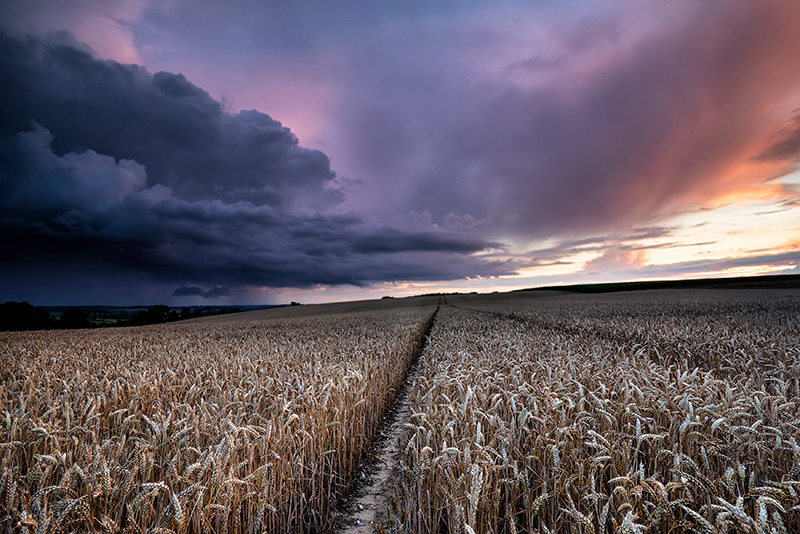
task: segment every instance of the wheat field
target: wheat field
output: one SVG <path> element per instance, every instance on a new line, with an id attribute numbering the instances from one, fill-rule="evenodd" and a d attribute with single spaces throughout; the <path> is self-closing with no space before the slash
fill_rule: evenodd
<path id="1" fill-rule="evenodd" d="M 392 524 L 395 531 L 470 533 L 556 532 L 561 533 L 800 532 L 800 296 L 795 292 L 711 292 L 642 292 L 636 295 L 551 298 L 534 302 L 511 301 L 443 308 L 437 319 L 420 376 L 416 380 L 402 468 L 403 477 Z"/>
<path id="2" fill-rule="evenodd" d="M 245 533 L 323 531 L 330 528 L 334 504 L 380 425 L 382 415 L 416 352 L 433 309 L 428 306 L 394 310 L 265 321 L 177 324 L 128 329 L 7 333 L 0 335 L 1 364 L 0 371 L 0 531 L 19 532 Z"/>
<path id="3" fill-rule="evenodd" d="M 795 290 L 691 290 L 581 296 L 557 293 L 410 299 L 304 307 L 137 328 L 0 334 L 0 532 L 28 533 L 87 532 L 177 534 L 195 533 L 334 532 L 336 511 L 367 453 L 401 384 L 410 385 L 410 416 L 403 422 L 397 479 L 379 532 L 445 534 L 750 532 L 800 532 L 800 293 Z M 409 373 L 429 331 L 419 367 Z"/>

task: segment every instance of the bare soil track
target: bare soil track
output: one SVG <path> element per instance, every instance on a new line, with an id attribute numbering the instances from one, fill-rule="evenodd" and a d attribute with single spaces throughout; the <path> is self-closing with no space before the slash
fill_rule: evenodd
<path id="1" fill-rule="evenodd" d="M 398 390 L 390 409 L 384 417 L 384 423 L 359 474 L 353 483 L 348 494 L 343 501 L 334 532 L 338 534 L 371 534 L 385 531 L 386 524 L 390 519 L 390 513 L 394 492 L 400 476 L 401 437 L 411 412 L 410 393 L 414 380 L 418 373 L 433 323 L 439 310 L 438 305 L 429 321 L 415 359 L 402 386 Z"/>

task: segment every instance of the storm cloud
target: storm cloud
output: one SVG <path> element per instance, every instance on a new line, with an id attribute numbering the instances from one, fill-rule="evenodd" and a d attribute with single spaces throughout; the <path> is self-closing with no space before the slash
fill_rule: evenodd
<path id="1" fill-rule="evenodd" d="M 9 281 L 23 271 L 35 271 L 44 264 L 57 265 L 63 273 L 91 270 L 97 278 L 112 281 L 115 277 L 140 276 L 154 283 L 179 286 L 170 295 L 215 298 L 231 294 L 228 288 L 301 287 L 343 284 L 360 286 L 382 281 L 447 279 L 513 273 L 511 263 L 484 260 L 474 254 L 498 248 L 499 244 L 436 229 L 408 231 L 370 222 L 357 214 L 328 212 L 343 199 L 327 156 L 319 151 L 302 148 L 290 130 L 261 112 L 245 111 L 233 114 L 181 75 L 161 72 L 152 75 L 140 67 L 99 60 L 86 51 L 64 42 L 68 36 L 47 40 L 0 35 L 0 96 L 4 101 L 0 131 L 0 227 L 5 237 L 0 272 Z"/>
<path id="2" fill-rule="evenodd" d="M 101 294 L 109 288 L 126 293 L 116 301 L 198 300 L 221 287 L 231 292 L 205 298 L 235 303 L 256 302 L 272 288 L 305 288 L 271 292 L 293 300 L 379 295 L 390 281 L 432 282 L 394 285 L 396 292 L 453 288 L 523 287 L 570 274 L 584 281 L 658 273 L 656 262 L 689 273 L 704 261 L 726 272 L 771 272 L 788 266 L 779 255 L 797 249 L 800 71 L 795 67 L 800 41 L 798 4 L 781 0 L 726 0 L 659 2 L 512 1 L 495 4 L 420 1 L 319 3 L 237 0 L 227 3 L 44 0 L 0 3 L 0 109 L 0 263 L 6 298 L 37 300 L 33 294 Z M 745 257 L 756 264 L 740 267 L 724 260 Z M 517 272 L 518 277 L 474 281 Z"/>
<path id="3" fill-rule="evenodd" d="M 151 74 L 139 66 L 98 60 L 88 51 L 78 46 L 70 35 L 60 32 L 45 40 L 29 36 L 17 38 L 6 33 L 0 34 L 0 96 L 5 105 L 0 110 L 0 137 L 5 139 L 29 128 L 32 119 L 53 134 L 53 151 L 61 155 L 89 150 L 120 160 L 135 161 L 147 168 L 147 186 L 162 185 L 170 187 L 178 197 L 188 199 L 218 198 L 228 202 L 246 201 L 283 210 L 301 209 L 316 210 L 328 208 L 342 201 L 328 157 L 320 151 L 302 148 L 290 130 L 264 113 L 252 110 L 231 114 L 207 93 L 187 80 L 183 75 L 166 72 Z"/>
<path id="4" fill-rule="evenodd" d="M 205 291 L 201 288 L 196 286 L 182 286 L 173 291 L 172 295 L 177 297 L 190 296 L 199 296 L 205 299 L 229 296 L 231 293 L 228 288 L 217 286 Z"/>
<path id="5" fill-rule="evenodd" d="M 357 95 L 338 117 L 348 133 L 353 158 L 363 171 L 384 178 L 378 187 L 389 187 L 405 208 L 430 213 L 433 221 L 445 225 L 454 214 L 487 221 L 475 231 L 531 239 L 604 232 L 632 225 L 649 224 L 680 209 L 695 209 L 734 190 L 747 194 L 799 156 L 795 126 L 785 126 L 800 90 L 800 71 L 790 67 L 800 46 L 800 10 L 785 1 L 756 2 L 734 2 L 614 4 L 574 17 L 520 9 L 514 29 L 531 28 L 531 37 L 520 31 L 503 33 L 491 24 L 503 15 L 484 13 L 486 22 L 464 17 L 435 27 L 439 32 L 406 33 L 404 46 L 369 47 L 355 57 L 363 62 Z M 407 47 L 427 58 L 416 62 L 394 57 Z M 398 73 L 377 68 L 378 57 L 391 57 Z M 741 174 L 740 167 L 757 161 L 764 168 Z M 367 146 L 374 159 L 355 153 Z M 550 17 L 550 25 L 537 25 L 538 19 Z"/>

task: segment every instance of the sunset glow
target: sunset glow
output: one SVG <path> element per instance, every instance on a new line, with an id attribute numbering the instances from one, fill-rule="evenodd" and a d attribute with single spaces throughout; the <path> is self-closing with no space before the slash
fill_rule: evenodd
<path id="1" fill-rule="evenodd" d="M 216 3 L 84 1 L 4 2 L 0 10 L 0 165 L 0 225 L 8 240 L 0 257 L 0 299 L 49 304 L 213 303 L 244 304 L 346 300 L 438 292 L 502 291 L 548 285 L 614 281 L 800 273 L 800 31 L 800 4 L 783 1 L 642 2 L 442 3 Z"/>

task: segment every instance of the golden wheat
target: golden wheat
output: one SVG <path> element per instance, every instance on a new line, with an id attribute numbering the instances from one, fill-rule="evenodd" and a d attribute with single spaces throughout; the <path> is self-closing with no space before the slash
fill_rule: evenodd
<path id="1" fill-rule="evenodd" d="M 432 311 L 431 307 L 281 320 L 219 324 L 175 324 L 140 328 L 68 332 L 5 333 L 0 336 L 0 525 L 12 532 L 68 532 L 72 531 L 189 533 L 306 532 L 330 527 L 334 503 L 360 462 L 381 421 L 381 417 L 413 359 Z"/>
<path id="2" fill-rule="evenodd" d="M 402 488 L 396 504 L 398 530 L 409 532 L 493 533 L 510 532 L 798 532 L 800 526 L 800 296 L 797 292 L 719 291 L 552 298 L 469 306 L 475 309 L 442 308 L 431 335 L 422 370 L 412 393 L 413 411 L 404 448 Z"/>
<path id="3" fill-rule="evenodd" d="M 786 532 L 800 529 L 800 295 L 791 291 L 725 291 L 721 290 L 548 298 L 462 303 L 472 309 L 444 307 L 439 314 L 411 395 L 413 410 L 402 445 L 402 478 L 394 522 L 398 531 L 475 533 L 550 532 Z M 421 342 L 433 309 L 429 307 L 252 322 L 180 324 L 120 330 L 0 334 L 0 527 L 10 532 L 143 532 L 171 533 L 318 532 L 331 529 L 334 504 L 362 459 Z"/>

